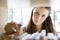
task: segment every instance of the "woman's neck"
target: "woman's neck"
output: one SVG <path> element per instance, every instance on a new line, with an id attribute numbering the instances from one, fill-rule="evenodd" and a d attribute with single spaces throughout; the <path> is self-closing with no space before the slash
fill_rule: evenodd
<path id="1" fill-rule="evenodd" d="M 41 32 L 42 26 L 43 25 L 40 25 L 36 26 L 38 32 Z"/>

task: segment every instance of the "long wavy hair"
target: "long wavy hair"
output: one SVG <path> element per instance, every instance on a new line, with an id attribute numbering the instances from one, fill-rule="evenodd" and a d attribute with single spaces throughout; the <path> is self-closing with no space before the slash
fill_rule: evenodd
<path id="1" fill-rule="evenodd" d="M 48 16 L 44 22 L 42 24 L 42 29 L 41 30 L 45 29 L 46 31 L 46 36 L 47 34 L 48 33 L 55 33 L 53 26 L 52 21 L 50 16 Z M 37 30 L 35 25 L 32 20 L 33 12 L 35 8 L 32 10 L 30 21 L 27 27 L 27 28 L 26 32 L 30 34 L 35 33 Z M 51 8 L 49 7 L 40 7 L 42 8 L 46 8 L 49 12 L 50 15 L 51 12 Z"/>

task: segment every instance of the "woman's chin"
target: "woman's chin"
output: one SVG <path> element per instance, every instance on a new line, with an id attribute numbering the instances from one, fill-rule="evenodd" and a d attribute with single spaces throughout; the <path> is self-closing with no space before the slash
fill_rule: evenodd
<path id="1" fill-rule="evenodd" d="M 39 23 L 34 24 L 37 25 L 37 26 L 42 24 Z"/>

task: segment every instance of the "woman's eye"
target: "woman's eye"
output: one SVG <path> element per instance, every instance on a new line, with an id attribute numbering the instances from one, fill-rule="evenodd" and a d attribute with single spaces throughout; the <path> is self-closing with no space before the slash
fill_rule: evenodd
<path id="1" fill-rule="evenodd" d="M 34 13 L 37 15 L 39 15 L 39 13 L 37 12 Z"/>
<path id="2" fill-rule="evenodd" d="M 42 17 L 45 17 L 45 15 L 42 15 Z"/>

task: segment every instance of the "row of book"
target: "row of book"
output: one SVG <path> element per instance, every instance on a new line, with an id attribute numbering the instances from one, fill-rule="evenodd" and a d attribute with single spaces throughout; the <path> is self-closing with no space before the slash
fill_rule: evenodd
<path id="1" fill-rule="evenodd" d="M 38 32 L 31 34 L 25 33 L 22 35 L 17 37 L 21 40 L 60 40 L 60 33 L 57 33 L 57 35 L 55 35 L 52 33 L 48 33 L 47 37 L 46 34 L 46 30 L 42 30 L 40 33 Z"/>

